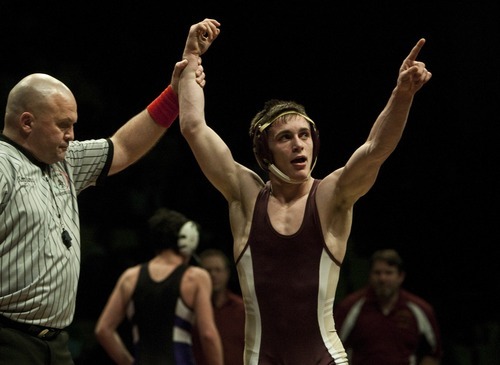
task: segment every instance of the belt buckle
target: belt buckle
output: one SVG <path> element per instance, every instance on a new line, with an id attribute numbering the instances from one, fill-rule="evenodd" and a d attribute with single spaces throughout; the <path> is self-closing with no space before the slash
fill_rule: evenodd
<path id="1" fill-rule="evenodd" d="M 36 337 L 44 339 L 42 338 L 45 338 L 50 332 L 50 330 L 48 329 L 43 329 L 43 330 L 39 332 L 36 336 Z"/>

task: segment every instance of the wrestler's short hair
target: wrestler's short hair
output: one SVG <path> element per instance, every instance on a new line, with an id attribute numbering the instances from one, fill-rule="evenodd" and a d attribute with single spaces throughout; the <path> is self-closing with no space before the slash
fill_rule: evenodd
<path id="1" fill-rule="evenodd" d="M 197 248 L 200 228 L 199 224 L 189 219 L 182 213 L 162 207 L 156 210 L 148 221 L 149 233 L 149 242 L 157 254 L 166 249 L 171 249 L 186 256 L 191 254 Z M 183 230 L 190 234 L 187 238 Z"/>

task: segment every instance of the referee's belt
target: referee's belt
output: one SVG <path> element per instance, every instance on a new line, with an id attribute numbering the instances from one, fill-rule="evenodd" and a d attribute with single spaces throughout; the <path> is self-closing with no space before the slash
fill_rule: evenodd
<path id="1" fill-rule="evenodd" d="M 46 340 L 50 340 L 56 338 L 62 330 L 54 328 L 46 327 L 30 324 L 18 322 L 10 319 L 4 316 L 0 315 L 0 326 L 17 330 L 31 335 L 38 338 Z"/>

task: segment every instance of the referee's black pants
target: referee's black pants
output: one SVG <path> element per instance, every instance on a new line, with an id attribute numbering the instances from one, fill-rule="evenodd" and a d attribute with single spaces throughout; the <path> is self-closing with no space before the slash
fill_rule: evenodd
<path id="1" fill-rule="evenodd" d="M 39 338 L 15 329 L 0 326 L 0 365 L 11 365 L 15 364 L 24 365 L 74 365 L 68 345 L 68 341 L 69 337 L 66 331 L 63 331 L 54 338 L 48 340 Z"/>

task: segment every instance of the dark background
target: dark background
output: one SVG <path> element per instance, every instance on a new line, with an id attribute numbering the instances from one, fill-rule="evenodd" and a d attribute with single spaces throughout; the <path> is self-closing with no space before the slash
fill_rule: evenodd
<path id="1" fill-rule="evenodd" d="M 500 344 L 499 293 L 498 150 L 499 122 L 499 7 L 497 2 L 404 2 L 334 3 L 311 1 L 235 1 L 225 4 L 168 2 L 4 1 L 0 4 L 0 108 L 4 110 L 7 93 L 21 78 L 32 72 L 50 73 L 70 86 L 78 100 L 77 140 L 106 137 L 141 110 L 168 85 L 174 63 L 179 60 L 190 25 L 208 17 L 221 21 L 221 34 L 203 59 L 206 75 L 206 120 L 229 145 L 236 160 L 258 171 L 247 132 L 251 118 L 269 98 L 293 99 L 303 104 L 321 132 L 321 153 L 313 175 L 319 179 L 342 165 L 367 136 L 372 123 L 383 108 L 395 84 L 399 66 L 420 37 L 428 39 L 419 57 L 434 75 L 416 96 L 404 135 L 396 151 L 384 165 L 373 189 L 355 205 L 353 229 L 338 291 L 338 299 L 364 282 L 367 258 L 376 248 L 395 247 L 406 260 L 408 274 L 405 286 L 434 304 L 442 327 L 447 364 L 493 364 L 497 359 Z M 203 226 L 200 249 L 216 246 L 232 254 L 226 202 L 201 173 L 176 123 L 149 155 L 135 165 L 108 180 L 104 187 L 90 188 L 80 195 L 83 253 L 77 312 L 71 329 L 75 356 L 80 363 L 106 361 L 93 337 L 92 328 L 119 274 L 127 267 L 150 257 L 151 251 L 143 238 L 145 221 L 159 205 L 179 210 Z M 238 291 L 236 277 L 231 285 Z"/>

